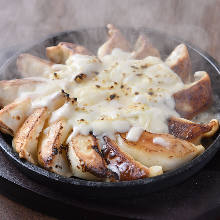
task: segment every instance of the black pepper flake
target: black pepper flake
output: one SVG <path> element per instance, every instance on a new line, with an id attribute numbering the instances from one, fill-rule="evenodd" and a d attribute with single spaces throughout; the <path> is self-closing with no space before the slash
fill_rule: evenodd
<path id="1" fill-rule="evenodd" d="M 124 88 L 124 85 L 121 85 L 120 89 L 121 87 L 121 89 Z"/>
<path id="2" fill-rule="evenodd" d="M 154 94 L 151 90 L 150 92 L 147 93 L 152 96 Z"/>
<path id="3" fill-rule="evenodd" d="M 110 88 L 110 89 L 114 88 L 113 84 Z"/>
<path id="4" fill-rule="evenodd" d="M 76 103 L 77 99 L 77 98 L 73 98 L 73 99 Z"/>
<path id="5" fill-rule="evenodd" d="M 98 88 L 102 87 L 100 85 L 96 85 L 97 89 Z"/>
<path id="6" fill-rule="evenodd" d="M 110 94 L 110 100 L 113 100 L 116 96 L 116 94 L 112 94 L 111 96 Z"/>
<path id="7" fill-rule="evenodd" d="M 92 135 L 93 135 L 93 131 L 89 131 L 89 134 Z"/>
<path id="8" fill-rule="evenodd" d="M 119 83 L 115 82 L 113 83 L 116 85 Z"/>

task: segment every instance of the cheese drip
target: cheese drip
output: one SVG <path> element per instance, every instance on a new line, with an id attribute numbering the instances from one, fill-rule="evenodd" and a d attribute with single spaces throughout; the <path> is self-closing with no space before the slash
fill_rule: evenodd
<path id="1" fill-rule="evenodd" d="M 175 109 L 175 103 L 172 95 L 176 92 L 184 88 L 184 85 L 179 77 L 159 58 L 149 56 L 142 60 L 136 60 L 132 59 L 130 53 L 126 53 L 118 49 L 114 49 L 111 55 L 106 55 L 101 61 L 97 58 L 93 56 L 81 55 L 77 54 L 70 57 L 64 65 L 53 65 L 54 72 L 48 76 L 47 88 L 36 89 L 35 94 L 31 93 L 31 96 L 36 98 L 33 102 L 33 106 L 47 106 L 61 90 L 65 91 L 75 102 L 68 101 L 58 109 L 52 112 L 50 121 L 51 123 L 62 118 L 66 119 L 69 125 L 73 127 L 73 135 L 80 133 L 86 135 L 92 132 L 99 137 L 106 136 L 114 138 L 116 132 L 129 132 L 127 136 L 130 141 L 137 141 L 142 131 L 146 130 L 154 133 L 168 133 L 167 119 L 171 116 L 179 117 Z"/>

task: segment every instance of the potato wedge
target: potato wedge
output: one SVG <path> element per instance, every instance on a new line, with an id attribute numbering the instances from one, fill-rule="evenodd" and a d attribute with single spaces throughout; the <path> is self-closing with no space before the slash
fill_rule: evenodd
<path id="1" fill-rule="evenodd" d="M 25 54 L 20 54 L 17 59 L 17 68 L 20 73 L 22 76 L 23 77 L 31 77 L 35 76 L 40 77 L 44 77 L 48 78 L 49 74 L 53 72 L 52 68 L 51 70 L 52 63 L 48 61 L 32 55 L 31 54 L 27 54 L 23 53 Z"/>
<path id="2" fill-rule="evenodd" d="M 46 54 L 49 59 L 53 62 L 59 64 L 65 64 L 65 62 L 69 57 L 70 56 L 76 54 L 88 55 L 92 55 L 92 53 L 86 48 L 80 45 L 66 42 L 60 42 L 57 46 L 53 46 L 49 47 L 46 48 Z"/>
<path id="3" fill-rule="evenodd" d="M 54 123 L 45 129 L 39 139 L 38 150 L 38 161 L 41 166 L 53 172 L 64 176 L 69 177 L 72 175 L 67 158 L 67 146 L 63 145 L 70 131 L 70 128 L 64 120 L 61 120 Z"/>
<path id="4" fill-rule="evenodd" d="M 146 36 L 142 35 L 140 35 L 136 42 L 134 47 L 134 51 L 132 53 L 132 57 L 135 59 L 141 59 L 139 60 L 146 58 L 144 57 L 151 56 L 160 57 L 160 54 L 158 50 L 152 45 L 150 41 Z"/>
<path id="5" fill-rule="evenodd" d="M 124 151 L 130 155 L 136 160 L 145 165 L 149 167 L 157 165 L 162 167 L 164 171 L 172 170 L 180 166 L 186 162 L 189 161 L 204 151 L 204 147 L 201 145 L 197 146 L 184 140 L 179 139 L 169 134 L 153 134 L 149 132 L 143 132 L 141 136 L 137 142 L 126 141 L 126 134 L 120 134 L 117 139 L 117 143 L 120 149 Z"/>
<path id="6" fill-rule="evenodd" d="M 23 123 L 27 117 L 31 114 L 30 110 L 31 108 L 31 104 L 30 99 L 27 99 L 23 100 L 18 100 L 6 106 L 2 109 L 0 111 L 0 131 L 2 131 L 4 133 L 9 134 L 13 137 L 19 128 Z"/>
<path id="7" fill-rule="evenodd" d="M 191 84 L 184 89 L 177 92 L 173 95 L 175 102 L 175 106 L 176 110 L 181 116 L 182 117 L 187 119 L 191 119 L 196 115 L 204 110 L 212 103 L 212 99 L 211 82 L 209 75 L 205 72 L 201 71 L 195 73 L 196 77 L 198 76 L 200 79 Z"/>
<path id="8" fill-rule="evenodd" d="M 45 121 L 48 117 L 48 113 L 47 108 L 39 108 L 34 111 L 26 120 L 16 133 L 13 140 L 12 145 L 18 154 L 19 153 L 20 158 L 24 158 L 30 162 L 36 164 L 37 164 L 37 152 L 38 138 L 43 128 Z"/>
<path id="9" fill-rule="evenodd" d="M 38 84 L 44 83 L 45 82 L 41 80 L 25 79 L 16 79 L 14 80 L 4 80 L 0 81 L 0 106 L 4 107 L 5 106 L 13 102 L 14 100 L 20 96 L 22 92 L 30 91 L 30 92 L 34 90 Z"/>
<path id="10" fill-rule="evenodd" d="M 114 48 L 119 48 L 124 51 L 130 51 L 130 47 L 131 48 L 129 43 L 122 34 L 119 29 L 118 29 L 111 24 L 109 24 L 107 25 L 108 33 L 108 40 L 100 47 L 99 48 L 97 54 L 100 59 L 106 55 L 111 53 Z"/>
<path id="11" fill-rule="evenodd" d="M 107 137 L 103 137 L 105 143 L 102 147 L 103 156 L 104 156 L 106 163 L 106 165 L 113 175 L 111 179 L 114 181 L 124 181 L 133 180 L 154 176 L 159 175 L 163 173 L 162 168 L 158 166 L 153 167 L 149 169 L 140 163 L 136 161 L 128 154 L 119 147 L 116 142 Z"/>
<path id="12" fill-rule="evenodd" d="M 191 62 L 187 47 L 186 48 L 185 44 L 180 44 L 175 48 L 167 58 L 165 62 L 175 73 L 177 73 L 184 83 L 190 82 L 192 77 L 191 76 Z"/>
<path id="13" fill-rule="evenodd" d="M 219 122 L 215 119 L 211 120 L 208 124 L 201 124 L 195 123 L 191 121 L 181 118 L 172 117 L 168 119 L 168 123 L 169 133 L 173 135 L 178 138 L 189 141 L 190 142 L 197 145 L 200 144 L 202 138 L 205 137 L 210 137 L 214 135 L 219 128 Z"/>
<path id="14" fill-rule="evenodd" d="M 107 178 L 108 173 L 107 167 L 106 169 L 105 164 L 98 147 L 98 143 L 95 137 L 91 135 L 86 136 L 78 134 L 78 135 L 72 138 L 71 139 L 69 143 L 68 156 L 69 160 L 71 164 L 71 169 L 74 175 L 80 178 L 90 179 L 95 180 L 99 180 L 103 178 Z"/>

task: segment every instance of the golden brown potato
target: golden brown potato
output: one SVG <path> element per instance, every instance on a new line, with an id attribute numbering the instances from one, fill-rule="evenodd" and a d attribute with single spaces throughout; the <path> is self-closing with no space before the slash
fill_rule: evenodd
<path id="1" fill-rule="evenodd" d="M 135 59 L 143 59 L 148 56 L 151 56 L 160 57 L 160 54 L 158 50 L 152 45 L 150 41 L 146 36 L 142 35 L 140 35 L 136 42 L 134 47 L 134 51 L 132 53 L 132 57 Z"/>
<path id="2" fill-rule="evenodd" d="M 60 42 L 57 46 L 53 46 L 49 47 L 46 48 L 46 54 L 49 59 L 53 62 L 59 64 L 64 64 L 65 62 L 69 57 L 70 56 L 76 54 L 88 55 L 92 55 L 92 53 L 86 48 L 80 45 L 66 42 Z"/>
<path id="3" fill-rule="evenodd" d="M 46 120 L 48 116 L 48 112 L 46 108 L 38 108 L 28 117 L 24 123 L 19 129 L 15 135 L 12 144 L 13 147 L 19 155 L 20 158 L 24 158 L 30 162 L 36 164 L 37 164 L 37 152 L 38 138 L 43 128 L 45 121 Z"/>
<path id="4" fill-rule="evenodd" d="M 15 79 L 13 80 L 4 80 L 0 81 L 0 107 L 3 107 L 11 103 L 17 98 L 21 95 L 22 92 L 30 91 L 30 92 L 34 90 L 38 84 L 45 83 L 45 82 L 41 80 L 25 79 Z"/>
<path id="5" fill-rule="evenodd" d="M 48 78 L 49 74 L 53 72 L 52 68 L 51 70 L 52 63 L 48 61 L 32 55 L 31 54 L 27 54 L 23 53 L 25 54 L 20 54 L 17 59 L 17 68 L 22 77 L 33 77 L 35 76 L 40 77 L 44 77 Z"/>
<path id="6" fill-rule="evenodd" d="M 184 89 L 175 93 L 173 96 L 175 101 L 175 106 L 176 110 L 181 116 L 182 117 L 187 119 L 191 119 L 196 115 L 206 109 L 212 102 L 212 101 L 211 81 L 208 73 L 200 71 L 201 72 L 196 72 L 195 74 L 200 76 L 199 80 L 191 84 L 190 84 Z"/>
<path id="7" fill-rule="evenodd" d="M 113 181 L 124 181 L 133 180 L 154 176 L 159 175 L 163 172 L 161 167 L 157 166 L 150 168 L 150 169 L 146 167 L 140 163 L 136 161 L 128 154 L 121 148 L 118 146 L 116 142 L 107 137 L 103 137 L 105 143 L 102 148 L 103 155 L 106 162 L 106 164 L 107 168 L 111 171 L 113 175 L 110 179 Z"/>
<path id="8" fill-rule="evenodd" d="M 198 144 L 200 144 L 202 138 L 205 137 L 210 137 L 214 135 L 219 128 L 219 122 L 215 119 L 211 120 L 208 124 L 201 124 L 195 123 L 191 121 L 181 118 L 172 117 L 168 119 L 168 123 L 169 133 L 173 135 L 178 138 L 186 140 L 197 145 Z"/>
<path id="9" fill-rule="evenodd" d="M 18 100 L 6 106 L 2 109 L 0 111 L 0 131 L 2 131 L 4 133 L 14 136 L 17 131 L 31 112 L 31 102 L 29 98 L 28 99 L 22 100 Z"/>
<path id="10" fill-rule="evenodd" d="M 188 51 L 187 47 L 183 44 L 180 44 L 175 48 L 167 58 L 165 62 L 175 73 L 177 73 L 184 83 L 190 82 L 192 77 L 191 76 L 191 62 Z"/>
<path id="11" fill-rule="evenodd" d="M 39 139 L 38 150 L 38 161 L 41 166 L 51 171 L 64 176 L 69 177 L 72 175 L 69 166 L 66 153 L 67 153 L 67 148 L 64 144 L 68 134 L 69 134 L 70 128 L 63 119 L 54 123 L 45 129 Z"/>
<path id="12" fill-rule="evenodd" d="M 124 51 L 130 51 L 130 47 L 131 48 L 129 43 L 122 34 L 120 30 L 115 27 L 111 24 L 108 24 L 107 26 L 108 32 L 108 39 L 100 48 L 99 46 L 98 52 L 98 56 L 100 59 L 106 55 L 111 53 L 114 48 L 119 48 Z"/>
<path id="13" fill-rule="evenodd" d="M 100 180 L 100 178 L 107 178 L 107 170 L 104 162 L 98 147 L 98 143 L 95 137 L 91 135 L 87 136 L 82 135 L 78 135 L 76 136 L 71 138 L 70 143 L 69 141 L 68 156 L 69 160 L 71 164 L 71 169 L 73 173 L 73 175 L 78 177 L 80 178 L 96 180 Z"/>
<path id="14" fill-rule="evenodd" d="M 166 171 L 171 170 L 176 168 L 188 161 L 192 160 L 196 156 L 200 154 L 204 151 L 204 147 L 201 145 L 195 146 L 195 145 L 184 140 L 179 139 L 169 134 L 154 134 L 144 131 L 141 136 L 137 142 L 133 142 L 126 140 L 126 134 L 122 134 L 118 136 L 117 143 L 120 149 L 124 151 L 130 155 L 136 160 L 148 167 L 155 166 L 161 166 L 165 172 Z"/>

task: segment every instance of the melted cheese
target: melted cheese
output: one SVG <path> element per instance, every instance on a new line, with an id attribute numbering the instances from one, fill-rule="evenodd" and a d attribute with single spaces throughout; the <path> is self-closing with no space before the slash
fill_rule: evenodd
<path id="1" fill-rule="evenodd" d="M 107 55 L 100 61 L 97 57 L 76 54 L 72 56 L 67 60 L 65 65 L 55 64 L 53 67 L 54 72 L 50 74 L 47 85 L 40 88 L 36 89 L 35 94 L 31 93 L 31 97 L 34 97 L 33 106 L 48 106 L 54 98 L 62 90 L 69 94 L 70 98 L 75 98 L 76 102 L 68 102 L 52 113 L 50 122 L 65 118 L 73 129 L 73 135 L 80 133 L 86 135 L 90 132 L 97 136 L 101 136 L 106 135 L 113 138 L 116 132 L 128 132 L 127 138 L 131 141 L 137 141 L 143 130 L 145 130 L 156 133 L 168 133 L 167 118 L 173 116 L 177 117 L 179 116 L 175 109 L 175 103 L 172 94 L 182 89 L 184 85 L 181 80 L 163 61 L 156 57 L 147 57 L 142 60 L 136 60 L 132 59 L 130 53 L 126 53 L 118 49 L 114 49 L 111 55 Z M 83 78 L 78 81 L 76 79 L 79 74 L 83 74 Z M 25 96 L 30 96 L 30 94 L 25 94 Z"/>

